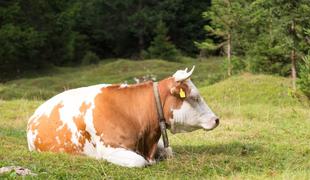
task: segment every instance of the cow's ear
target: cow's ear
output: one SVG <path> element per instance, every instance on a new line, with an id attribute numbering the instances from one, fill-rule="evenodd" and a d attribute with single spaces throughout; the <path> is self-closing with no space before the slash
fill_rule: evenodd
<path id="1" fill-rule="evenodd" d="M 171 88 L 170 90 L 171 94 L 182 99 L 184 99 L 188 96 L 189 92 L 188 86 L 187 86 L 183 84 L 179 83 L 178 85 Z"/>

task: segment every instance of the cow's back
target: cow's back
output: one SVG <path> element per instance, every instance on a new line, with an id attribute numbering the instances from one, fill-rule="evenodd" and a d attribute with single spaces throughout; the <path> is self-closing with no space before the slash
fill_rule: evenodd
<path id="1" fill-rule="evenodd" d="M 41 105 L 30 118 L 27 127 L 27 137 L 29 150 L 45 151 L 62 152 L 77 153 L 92 154 L 92 148 L 89 148 L 92 143 L 91 136 L 96 133 L 94 128 L 92 110 L 94 107 L 94 100 L 97 95 L 101 93 L 101 89 L 109 85 L 103 84 L 75 89 L 66 91 L 53 97 Z"/>

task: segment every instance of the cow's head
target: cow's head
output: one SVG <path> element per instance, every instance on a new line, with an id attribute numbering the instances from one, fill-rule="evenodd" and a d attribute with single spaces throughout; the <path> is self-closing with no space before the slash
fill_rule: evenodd
<path id="1" fill-rule="evenodd" d="M 169 109 L 170 113 L 169 119 L 170 121 L 171 127 L 170 129 L 172 133 L 187 132 L 193 131 L 198 129 L 211 130 L 218 126 L 219 122 L 219 118 L 215 115 L 205 102 L 199 93 L 198 89 L 195 86 L 190 79 L 195 67 L 193 67 L 191 71 L 187 72 L 187 68 L 184 70 L 178 70 L 173 76 L 173 83 L 170 84 L 170 96 L 166 99 L 170 105 Z"/>

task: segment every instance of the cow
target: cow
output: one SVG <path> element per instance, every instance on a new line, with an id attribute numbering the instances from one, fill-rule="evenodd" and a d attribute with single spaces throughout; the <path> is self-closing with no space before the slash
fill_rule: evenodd
<path id="1" fill-rule="evenodd" d="M 159 123 L 158 109 L 155 102 L 156 101 L 153 89 L 154 82 L 149 81 L 147 82 L 131 85 L 123 84 L 102 84 L 79 88 L 65 91 L 53 97 L 37 108 L 33 115 L 29 119 L 27 127 L 27 135 L 28 147 L 30 151 L 38 151 L 63 152 L 73 154 L 80 154 L 100 159 L 104 159 L 110 162 L 121 166 L 130 167 L 143 167 L 155 163 L 158 152 L 166 150 L 166 152 L 159 152 L 167 155 L 171 154 L 169 148 L 163 148 L 159 141 L 161 134 Z M 220 120 L 211 110 L 200 95 L 197 89 L 190 79 L 194 70 L 194 66 L 191 71 L 186 70 L 179 70 L 171 76 L 157 82 L 157 87 L 165 124 L 172 133 L 190 132 L 198 129 L 211 130 L 218 126 Z"/>

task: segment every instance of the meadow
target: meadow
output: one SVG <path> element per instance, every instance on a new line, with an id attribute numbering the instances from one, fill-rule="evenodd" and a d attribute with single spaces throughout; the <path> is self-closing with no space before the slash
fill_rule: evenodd
<path id="1" fill-rule="evenodd" d="M 81 67 L 53 68 L 47 72 L 30 73 L 23 78 L 0 84 L 0 167 L 13 165 L 29 168 L 39 176 L 26 178 L 55 179 L 209 179 L 310 179 L 310 110 L 309 100 L 300 93 L 297 95 L 293 94 L 290 88 L 290 79 L 277 76 L 244 73 L 227 78 L 221 69 L 222 59 L 218 58 L 200 60 L 184 59 L 180 62 L 169 62 L 158 60 L 133 61 L 122 59 L 101 62 L 100 64 Z M 173 135 L 169 133 L 169 137 L 174 153 L 174 157 L 145 168 L 125 168 L 113 165 L 103 160 L 98 160 L 82 156 L 62 154 L 29 152 L 26 139 L 26 126 L 28 119 L 39 105 L 47 99 L 58 93 L 68 89 L 102 83 L 134 83 L 134 78 L 152 74 L 158 80 L 173 74 L 177 69 L 190 67 L 194 64 L 197 66 L 192 79 L 213 111 L 222 118 L 219 127 L 212 131 L 208 132 L 200 130 L 190 133 Z M 17 174 L 13 172 L 0 175 L 0 178 L 15 178 Z"/>

